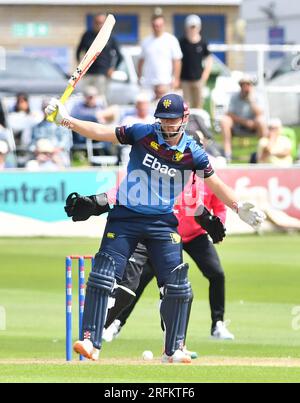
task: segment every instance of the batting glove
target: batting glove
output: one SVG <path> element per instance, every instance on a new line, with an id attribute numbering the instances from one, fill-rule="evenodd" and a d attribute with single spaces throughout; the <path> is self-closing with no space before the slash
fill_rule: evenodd
<path id="1" fill-rule="evenodd" d="M 241 220 L 252 226 L 256 231 L 260 226 L 265 220 L 266 216 L 263 211 L 260 210 L 256 208 L 255 207 L 252 203 L 246 202 L 242 202 L 237 204 L 236 211 L 239 216 Z"/>
<path id="2" fill-rule="evenodd" d="M 71 118 L 66 108 L 58 99 L 54 98 L 52 98 L 49 103 L 45 110 L 46 115 L 50 115 L 54 113 L 56 114 L 55 116 L 54 123 L 57 125 L 63 126 L 69 128 L 71 123 Z"/>

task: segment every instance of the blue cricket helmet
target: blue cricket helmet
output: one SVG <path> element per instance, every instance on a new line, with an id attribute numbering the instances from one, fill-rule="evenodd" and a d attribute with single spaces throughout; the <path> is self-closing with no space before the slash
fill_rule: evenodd
<path id="1" fill-rule="evenodd" d="M 186 127 L 188 121 L 189 115 L 189 109 L 187 105 L 184 101 L 182 97 L 176 94 L 167 94 L 161 98 L 157 105 L 156 110 L 154 114 L 155 118 L 162 119 L 172 119 L 183 118 L 179 126 L 177 125 L 168 124 L 168 128 L 173 127 L 173 131 L 166 132 L 162 127 L 161 122 L 156 128 L 156 133 L 161 136 L 166 140 L 178 137 L 182 135 Z"/>
<path id="2" fill-rule="evenodd" d="M 167 94 L 160 99 L 157 105 L 154 115 L 156 118 L 169 119 L 173 119 L 177 118 L 184 117 L 189 114 L 187 105 L 184 101 L 182 97 L 176 94 Z"/>

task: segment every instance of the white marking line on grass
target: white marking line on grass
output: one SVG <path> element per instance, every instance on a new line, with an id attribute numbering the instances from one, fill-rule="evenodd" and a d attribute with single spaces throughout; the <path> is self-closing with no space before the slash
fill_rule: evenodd
<path id="1" fill-rule="evenodd" d="M 150 365 L 166 365 L 205 366 L 238 366 L 261 367 L 285 367 L 300 368 L 300 358 L 286 358 L 264 357 L 205 357 L 193 360 L 191 364 L 161 364 L 160 359 L 155 359 L 150 362 L 146 362 L 140 359 L 116 358 L 106 359 L 108 358 L 101 359 L 97 362 L 86 361 L 80 362 L 74 359 L 72 362 L 67 362 L 63 360 L 38 360 L 26 359 L 14 360 L 8 359 L 0 360 L 0 366 L 3 365 L 69 365 L 73 366 L 86 365 Z"/>

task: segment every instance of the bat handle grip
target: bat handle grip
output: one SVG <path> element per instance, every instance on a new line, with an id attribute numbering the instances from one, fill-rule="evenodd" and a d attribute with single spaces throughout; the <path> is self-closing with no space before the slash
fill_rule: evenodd
<path id="1" fill-rule="evenodd" d="M 49 122 L 54 123 L 57 113 L 57 111 L 53 112 L 52 114 L 48 115 L 47 114 L 46 120 Z"/>
<path id="2" fill-rule="evenodd" d="M 59 100 L 64 105 L 69 98 L 73 92 L 74 91 L 74 87 L 73 86 L 69 84 L 66 89 L 65 91 Z M 56 111 L 49 115 L 48 114 L 46 120 L 49 122 L 54 123 L 55 121 L 56 116 L 58 112 L 57 109 Z"/>

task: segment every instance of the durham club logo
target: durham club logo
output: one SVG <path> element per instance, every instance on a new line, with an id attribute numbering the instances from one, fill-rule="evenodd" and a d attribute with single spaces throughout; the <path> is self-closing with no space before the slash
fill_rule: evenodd
<path id="1" fill-rule="evenodd" d="M 177 233 L 172 233 L 170 234 L 171 238 L 173 244 L 180 244 L 181 242 L 181 236 Z"/>
<path id="2" fill-rule="evenodd" d="M 167 109 L 171 106 L 172 102 L 171 100 L 167 99 L 163 101 L 163 106 L 164 104 L 165 109 Z"/>
<path id="3" fill-rule="evenodd" d="M 184 158 L 184 154 L 178 151 L 178 152 L 175 153 L 173 157 L 173 161 L 178 162 L 179 162 Z"/>

